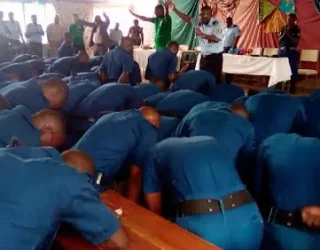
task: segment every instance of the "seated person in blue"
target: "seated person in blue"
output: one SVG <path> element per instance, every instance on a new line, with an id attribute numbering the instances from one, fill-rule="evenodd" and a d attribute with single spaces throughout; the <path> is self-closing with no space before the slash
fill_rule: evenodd
<path id="1" fill-rule="evenodd" d="M 157 85 L 151 83 L 149 84 L 145 83 L 147 84 L 139 84 L 133 87 L 135 88 L 139 98 L 142 100 L 146 99 L 147 98 L 156 94 L 160 93 L 160 88 L 156 86 Z"/>
<path id="2" fill-rule="evenodd" d="M 0 96 L 0 110 L 11 109 L 11 107 L 7 99 L 1 95 Z"/>
<path id="3" fill-rule="evenodd" d="M 39 59 L 31 59 L 33 60 L 29 60 L 24 63 L 27 64 L 33 69 L 37 76 L 38 76 L 44 73 L 44 72 L 46 68 L 45 62 L 43 60 Z"/>
<path id="4" fill-rule="evenodd" d="M 104 55 L 102 64 L 101 65 L 99 71 L 103 79 L 106 79 L 106 83 L 107 82 L 130 83 L 130 75 L 132 75 L 134 62 L 132 54 L 133 52 L 133 42 L 131 38 L 126 37 L 122 38 L 119 46 L 117 46 Z"/>
<path id="5" fill-rule="evenodd" d="M 206 71 L 198 70 L 191 70 L 180 76 L 179 79 L 174 82 L 171 87 L 172 91 L 185 90 L 191 90 L 210 96 L 213 91 L 213 87 L 215 86 L 215 80 L 214 76 Z"/>
<path id="6" fill-rule="evenodd" d="M 46 146 L 59 147 L 63 142 L 65 138 L 66 128 L 64 120 L 58 112 L 50 110 L 44 110 L 37 113 L 33 115 L 23 106 L 18 106 L 11 110 L 4 110 L 0 111 L 0 131 L 2 131 L 0 134 L 0 147 L 5 147 L 10 144 L 12 138 L 15 137 L 19 142 L 23 146 Z"/>
<path id="7" fill-rule="evenodd" d="M 105 115 L 96 122 L 84 135 L 73 148 L 83 151 L 89 155 L 94 161 L 96 173 L 101 176 L 100 186 L 103 188 L 111 184 L 112 182 L 123 168 L 126 163 L 130 165 L 130 169 L 127 196 L 130 200 L 137 202 L 140 194 L 141 188 L 142 169 L 146 167 L 145 160 L 148 151 L 156 144 L 158 135 L 157 130 L 160 126 L 160 117 L 157 111 L 150 107 L 143 107 L 139 110 L 123 111 Z"/>
<path id="8" fill-rule="evenodd" d="M 169 88 L 171 83 L 172 83 L 181 75 L 177 73 L 177 54 L 179 50 L 179 45 L 176 41 L 172 41 L 168 43 L 167 48 L 162 48 L 149 56 L 148 60 L 148 64 L 146 69 L 145 78 L 151 82 L 157 85 L 161 90 L 165 91 Z M 180 73 L 183 74 L 186 68 Z"/>
<path id="9" fill-rule="evenodd" d="M 279 133 L 284 133 L 301 132 L 303 128 L 304 124 L 306 120 L 306 116 L 305 111 L 303 105 L 300 100 L 293 98 L 288 95 L 284 94 L 276 94 L 262 93 L 251 97 L 244 103 L 249 113 L 249 117 L 255 129 L 255 140 L 258 144 L 268 137 L 274 134 Z"/>
<path id="10" fill-rule="evenodd" d="M 0 89 L 0 94 L 4 96 L 10 103 L 11 107 L 15 107 L 18 105 L 22 105 L 26 107 L 33 113 L 35 113 L 44 109 L 49 109 L 58 110 L 62 108 L 65 104 L 68 98 L 68 93 L 69 91 L 67 86 L 62 80 L 55 78 L 50 79 L 50 80 L 39 83 L 37 80 L 33 79 L 25 82 L 12 84 L 4 88 Z"/>
<path id="11" fill-rule="evenodd" d="M 133 87 L 134 86 L 142 82 L 141 72 L 139 64 L 135 61 L 133 62 L 133 66 L 132 73 L 130 75 L 130 83 Z"/>
<path id="12" fill-rule="evenodd" d="M 22 54 L 17 56 L 11 61 L 14 63 L 18 63 L 27 61 L 32 59 L 32 55 L 28 54 Z"/>
<path id="13" fill-rule="evenodd" d="M 77 56 L 65 57 L 57 59 L 48 69 L 47 72 L 50 73 L 59 73 L 65 76 L 69 76 L 74 75 L 81 72 L 89 72 L 90 70 L 88 66 L 88 62 L 89 58 L 86 52 L 80 51 Z"/>
<path id="14" fill-rule="evenodd" d="M 173 92 L 168 95 L 156 105 L 156 109 L 160 112 L 161 115 L 165 115 L 178 118 L 183 118 L 195 105 L 208 101 L 209 99 L 208 97 L 202 94 L 189 90 L 182 90 L 174 92 Z"/>
<path id="15" fill-rule="evenodd" d="M 76 84 L 69 83 L 67 85 L 69 89 L 69 94 L 68 99 L 63 109 L 65 111 L 68 113 L 72 113 L 85 98 L 91 93 L 98 88 L 95 84 L 90 81 L 83 81 Z"/>
<path id="16" fill-rule="evenodd" d="M 93 72 L 81 72 L 83 73 L 79 73 L 76 75 L 71 76 L 63 78 L 62 80 L 65 82 L 69 83 L 76 84 L 80 83 L 84 81 L 89 81 L 97 86 L 99 86 L 105 82 L 101 82 L 100 75 Z"/>
<path id="17" fill-rule="evenodd" d="M 30 79 L 38 76 L 37 70 L 32 68 L 28 63 L 14 63 L 0 69 L 0 72 L 5 75 L 6 75 L 9 80 L 18 81 L 22 81 Z"/>
<path id="18" fill-rule="evenodd" d="M 158 142 L 162 141 L 166 139 L 174 136 L 176 129 L 180 122 L 180 120 L 176 118 L 172 117 L 162 116 L 160 118 L 160 123 L 161 125 L 158 131 Z"/>
<path id="19" fill-rule="evenodd" d="M 49 249 L 52 243 L 61 223 L 68 223 L 83 235 L 88 241 L 102 249 L 111 245 L 125 250 L 128 245 L 128 239 L 118 220 L 112 211 L 107 208 L 105 204 L 100 201 L 98 194 L 94 189 L 86 174 L 87 169 L 93 168 L 90 157 L 77 153 L 69 152 L 64 165 L 60 159 L 56 159 L 57 151 L 51 149 L 56 157 L 43 157 L 40 151 L 38 159 L 23 159 L 19 157 L 19 153 L 9 152 L 5 149 L 0 151 L 1 169 L 1 189 L 6 195 L 6 199 L 2 201 L 1 209 L 2 222 L 1 229 L 2 239 L 0 243 L 0 249 Z M 74 169 L 75 163 L 80 167 Z"/>
<path id="20" fill-rule="evenodd" d="M 170 92 L 162 92 L 155 94 L 148 97 L 143 100 L 144 104 L 148 106 L 156 107 L 158 103 L 164 99 L 169 95 L 172 93 Z"/>
<path id="21" fill-rule="evenodd" d="M 52 78 L 57 78 L 61 79 L 65 77 L 64 76 L 58 73 L 44 73 L 40 75 L 39 76 L 37 79 L 43 81 L 48 80 Z"/>
<path id="22" fill-rule="evenodd" d="M 244 106 L 240 104 L 231 104 L 228 108 L 224 107 L 223 109 L 219 108 L 213 109 L 207 109 L 200 112 L 192 112 L 192 110 L 183 118 L 176 131 L 176 136 L 181 137 L 204 136 L 210 136 L 215 138 L 218 142 L 220 146 L 224 148 L 229 152 L 229 156 L 236 159 L 241 149 L 248 152 L 252 150 L 254 137 L 254 129 L 249 120 L 249 116 L 248 112 Z"/>
<path id="23" fill-rule="evenodd" d="M 231 103 L 237 99 L 243 97 L 245 94 L 244 90 L 242 88 L 235 85 L 234 85 L 222 83 L 220 84 L 214 85 L 212 88 L 212 93 L 211 91 L 210 99 L 213 101 L 218 101 L 222 102 Z"/>
<path id="24" fill-rule="evenodd" d="M 178 225 L 225 250 L 238 249 L 254 250 L 259 249 L 260 243 L 263 236 L 263 222 L 257 206 L 238 175 L 233 160 L 214 138 L 205 136 L 198 136 L 189 138 L 171 138 L 157 144 L 149 153 L 147 166 L 144 170 L 143 186 L 147 207 L 152 211 L 158 214 L 162 214 L 161 207 L 162 193 L 165 188 L 170 190 L 176 203 L 176 216 L 175 221 Z"/>
<path id="25" fill-rule="evenodd" d="M 319 186 L 320 174 L 319 164 L 320 160 L 320 140 L 315 138 L 310 138 L 302 137 L 296 134 L 277 134 L 266 139 L 259 149 L 255 191 L 257 200 L 265 219 L 265 228 L 264 239 L 261 250 L 314 250 L 319 249 L 320 243 L 320 234 L 307 224 L 303 223 L 301 219 L 302 212 L 306 208 L 320 204 Z"/>
<path id="26" fill-rule="evenodd" d="M 58 49 L 58 58 L 69 57 L 74 55 L 74 49 L 72 43 L 72 38 L 69 32 L 66 32 L 64 35 L 64 40 L 62 44 Z"/>
<path id="27" fill-rule="evenodd" d="M 127 84 L 110 83 L 110 84 L 103 85 L 93 91 L 83 100 L 80 103 L 77 107 L 73 112 L 73 116 L 84 117 L 92 117 L 99 118 L 101 115 L 115 111 L 139 108 L 142 102 L 143 101 L 139 99 L 135 89 L 131 86 Z"/>

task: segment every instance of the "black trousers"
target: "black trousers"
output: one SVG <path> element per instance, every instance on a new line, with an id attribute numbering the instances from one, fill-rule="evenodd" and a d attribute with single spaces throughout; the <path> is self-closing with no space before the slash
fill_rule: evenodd
<path id="1" fill-rule="evenodd" d="M 36 55 L 40 58 L 43 58 L 43 47 L 42 43 L 33 42 L 29 42 L 29 46 L 30 52 L 32 55 Z"/>
<path id="2" fill-rule="evenodd" d="M 231 74 L 227 74 L 226 72 L 225 77 L 225 82 L 229 84 L 231 84 L 232 80 L 232 75 Z M 232 47 L 225 47 L 224 49 L 224 53 L 228 53 L 231 48 Z"/>
<path id="3" fill-rule="evenodd" d="M 204 55 L 201 56 L 200 65 L 200 69 L 203 70 L 204 70 L 214 75 L 217 84 L 218 82 L 218 85 L 221 81 L 222 73 L 223 60 L 223 56 L 222 53 L 217 53 L 219 54 L 212 54 L 204 56 Z"/>

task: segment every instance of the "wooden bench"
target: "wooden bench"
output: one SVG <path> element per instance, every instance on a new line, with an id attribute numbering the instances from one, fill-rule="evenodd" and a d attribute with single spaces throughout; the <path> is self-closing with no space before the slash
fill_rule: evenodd
<path id="1" fill-rule="evenodd" d="M 130 250 L 219 250 L 219 248 L 192 234 L 176 225 L 151 212 L 119 195 L 119 194 L 113 191 L 108 191 L 101 194 L 101 200 L 112 209 L 122 208 L 122 214 L 120 217 L 121 222 L 129 236 L 130 242 Z M 66 250 L 101 250 L 101 248 L 95 247 L 93 246 L 83 238 L 76 236 L 66 236 L 58 235 L 57 240 Z"/>

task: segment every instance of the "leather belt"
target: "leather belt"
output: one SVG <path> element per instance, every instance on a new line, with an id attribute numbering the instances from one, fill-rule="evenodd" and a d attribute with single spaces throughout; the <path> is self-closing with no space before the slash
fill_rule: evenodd
<path id="1" fill-rule="evenodd" d="M 208 55 L 204 55 L 202 54 L 200 55 L 204 58 L 209 57 L 212 55 L 221 55 L 225 52 L 223 51 L 219 53 L 212 53 Z"/>
<path id="2" fill-rule="evenodd" d="M 182 201 L 178 202 L 177 207 L 177 217 L 181 217 L 194 215 L 207 214 L 217 213 L 223 211 L 219 200 L 213 199 L 200 199 L 198 200 L 192 200 Z M 254 202 L 254 200 L 250 193 L 246 190 L 243 190 L 236 192 L 226 196 L 222 199 L 223 210 L 227 210 L 233 209 L 235 208 L 248 203 Z"/>
<path id="3" fill-rule="evenodd" d="M 283 46 L 285 47 L 281 47 L 281 50 L 296 50 L 296 47 L 287 47 Z"/>
<path id="4" fill-rule="evenodd" d="M 265 210 L 263 214 L 264 219 L 268 222 L 270 223 L 274 223 L 285 226 L 287 227 L 305 231 L 316 231 L 313 229 L 307 228 L 307 226 L 303 223 L 300 212 L 291 212 L 279 209 L 279 208 L 272 207 L 270 208 Z"/>

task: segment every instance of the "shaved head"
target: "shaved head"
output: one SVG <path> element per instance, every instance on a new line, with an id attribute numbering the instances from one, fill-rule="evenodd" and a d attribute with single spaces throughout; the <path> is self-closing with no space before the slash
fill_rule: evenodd
<path id="1" fill-rule="evenodd" d="M 32 116 L 33 124 L 35 128 L 39 129 L 41 133 L 40 140 L 42 146 L 60 147 L 64 142 L 66 133 L 66 124 L 64 118 L 59 112 L 51 110 L 42 110 Z"/>
<path id="2" fill-rule="evenodd" d="M 43 94 L 49 103 L 50 109 L 57 110 L 61 109 L 65 104 L 67 101 L 69 93 L 69 89 L 66 83 L 61 80 L 62 79 L 56 78 L 52 78 L 48 80 L 40 83 L 40 86 L 42 90 Z"/>
<path id="3" fill-rule="evenodd" d="M 133 51 L 133 40 L 129 37 L 124 37 L 121 39 L 120 46 L 129 53 L 132 53 Z"/>
<path id="4" fill-rule="evenodd" d="M 241 104 L 235 103 L 230 105 L 230 108 L 233 112 L 234 113 L 239 115 L 246 119 L 249 119 L 249 113 L 245 106 Z"/>
<path id="5" fill-rule="evenodd" d="M 95 174 L 94 163 L 90 156 L 83 152 L 78 150 L 70 150 L 63 152 L 61 155 L 64 163 L 75 169 L 79 172 L 84 173 L 88 173 L 92 175 L 93 177 Z"/>
<path id="6" fill-rule="evenodd" d="M 159 129 L 160 125 L 160 115 L 156 109 L 152 107 L 148 106 L 144 106 L 140 108 L 140 110 L 143 116 L 149 123 L 153 125 L 158 129 Z"/>

